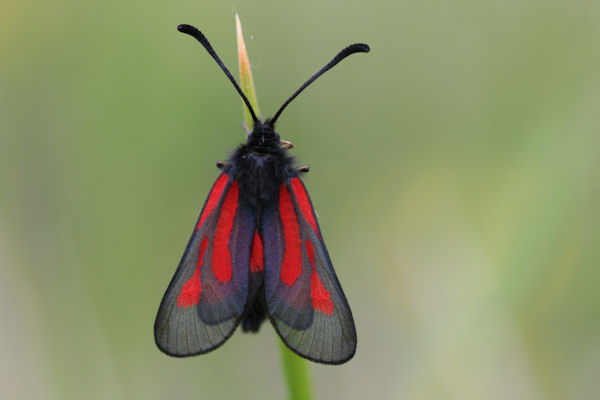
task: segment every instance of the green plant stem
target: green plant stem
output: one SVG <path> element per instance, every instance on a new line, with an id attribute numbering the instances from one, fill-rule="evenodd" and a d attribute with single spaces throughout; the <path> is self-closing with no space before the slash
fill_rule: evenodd
<path id="1" fill-rule="evenodd" d="M 288 349 L 282 341 L 279 341 L 280 352 L 283 370 L 287 385 L 290 400 L 312 400 L 312 391 L 310 379 L 309 368 L 306 360 L 301 358 Z M 238 45 L 238 57 L 241 87 L 243 91 L 248 98 L 257 116 L 260 116 L 259 112 L 258 103 L 250 66 L 242 33 L 241 23 L 236 13 L 236 26 Z M 253 121 L 244 103 L 243 107 L 245 124 L 251 129 L 253 128 Z"/>
<path id="2" fill-rule="evenodd" d="M 286 347 L 286 345 L 281 341 L 279 342 L 282 364 L 287 385 L 289 398 L 291 400 L 308 400 L 312 399 L 312 391 L 309 370 L 306 360 L 301 358 Z"/>
<path id="3" fill-rule="evenodd" d="M 257 97 L 252 77 L 251 68 L 248 57 L 245 44 L 243 37 L 241 23 L 238 15 L 236 13 L 236 29 L 238 45 L 238 56 L 240 80 L 240 85 L 242 90 L 248 99 L 257 117 L 260 118 L 260 114 Z M 253 120 L 249 111 L 245 103 L 243 101 L 242 104 L 245 125 L 251 130 L 253 127 Z"/>

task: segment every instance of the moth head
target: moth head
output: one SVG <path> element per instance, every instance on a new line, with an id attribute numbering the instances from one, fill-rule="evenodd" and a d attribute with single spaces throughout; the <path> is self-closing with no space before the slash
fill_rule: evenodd
<path id="1" fill-rule="evenodd" d="M 253 129 L 248 136 L 248 140 L 247 144 L 250 146 L 262 148 L 269 148 L 274 147 L 278 148 L 280 145 L 280 138 L 279 134 L 275 131 L 274 126 L 269 119 L 264 122 L 259 121 L 255 122 Z"/>

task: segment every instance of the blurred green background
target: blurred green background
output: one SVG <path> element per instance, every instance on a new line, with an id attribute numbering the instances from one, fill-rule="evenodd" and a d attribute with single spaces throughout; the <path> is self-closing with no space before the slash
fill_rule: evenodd
<path id="1" fill-rule="evenodd" d="M 279 121 L 278 131 L 297 146 L 292 152 L 312 168 L 306 179 L 333 261 L 355 315 L 360 343 L 354 360 L 338 368 L 311 364 L 317 399 L 592 399 L 600 389 L 600 212 L 600 2 L 588 1 L 355 1 L 288 2 L 154 1 L 56 2 L 4 0 L 0 14 L 0 399 L 123 399 L 214 398 L 281 399 L 285 394 L 276 337 L 268 324 L 255 336 L 236 333 L 219 351 L 188 359 L 170 359 L 155 348 L 152 327 L 157 307 L 183 251 L 207 192 L 218 173 L 214 163 L 244 139 L 240 100 L 220 70 L 197 42 L 175 31 L 180 22 L 201 27 L 231 70 L 237 71 L 234 12 L 241 15 L 262 114 L 269 117 L 298 86 L 346 44 L 361 41 L 371 44 L 371 54 L 353 56 L 320 79 L 291 105 Z"/>

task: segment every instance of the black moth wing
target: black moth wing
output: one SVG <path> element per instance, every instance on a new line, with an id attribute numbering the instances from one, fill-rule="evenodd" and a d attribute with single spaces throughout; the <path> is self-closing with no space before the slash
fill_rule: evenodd
<path id="1" fill-rule="evenodd" d="M 226 341 L 234 332 L 244 311 L 248 295 L 249 262 L 251 242 L 255 224 L 254 215 L 247 206 L 238 200 L 238 183 L 223 172 L 214 184 L 204 205 L 182 258 L 162 300 L 156 318 L 154 330 L 156 344 L 164 352 L 173 356 L 183 357 L 205 353 L 218 347 Z M 227 258 L 230 254 L 230 268 L 223 264 Z"/>
<path id="2" fill-rule="evenodd" d="M 288 347 L 300 355 L 313 361 L 329 364 L 338 364 L 348 361 L 355 353 L 357 340 L 353 317 L 345 296 L 335 273 L 321 234 L 310 199 L 302 182 L 296 176 L 284 183 L 281 188 L 278 203 L 265 208 L 261 223 L 262 227 L 265 264 L 265 295 L 269 316 L 277 332 Z M 300 244 L 299 248 L 301 267 L 293 284 L 285 283 L 288 275 L 282 270 L 286 249 L 299 245 L 291 235 L 297 232 L 288 226 L 294 226 L 294 217 L 297 222 Z"/>

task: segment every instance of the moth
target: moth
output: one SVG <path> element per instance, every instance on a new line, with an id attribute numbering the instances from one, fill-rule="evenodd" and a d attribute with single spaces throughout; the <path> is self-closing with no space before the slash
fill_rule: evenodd
<path id="1" fill-rule="evenodd" d="M 292 144 L 281 139 L 275 128 L 276 121 L 288 104 L 316 79 L 351 54 L 370 51 L 369 45 L 358 43 L 344 48 L 327 64 L 303 84 L 279 109 L 272 118 L 260 121 L 248 99 L 204 35 L 191 25 L 179 25 L 178 30 L 198 40 L 228 77 L 246 105 L 253 119 L 253 125 L 246 142 L 237 148 L 226 163 L 217 162 L 221 172 L 209 193 L 180 262 L 159 307 L 154 328 L 155 341 L 160 350 L 171 356 L 183 357 L 206 353 L 222 345 L 234 332 L 239 324 L 244 332 L 257 332 L 267 316 L 285 344 L 300 356 L 319 363 L 340 364 L 352 358 L 356 350 L 357 338 L 352 314 L 329 257 L 309 195 L 300 177 L 307 167 L 297 168 L 289 152 Z"/>

